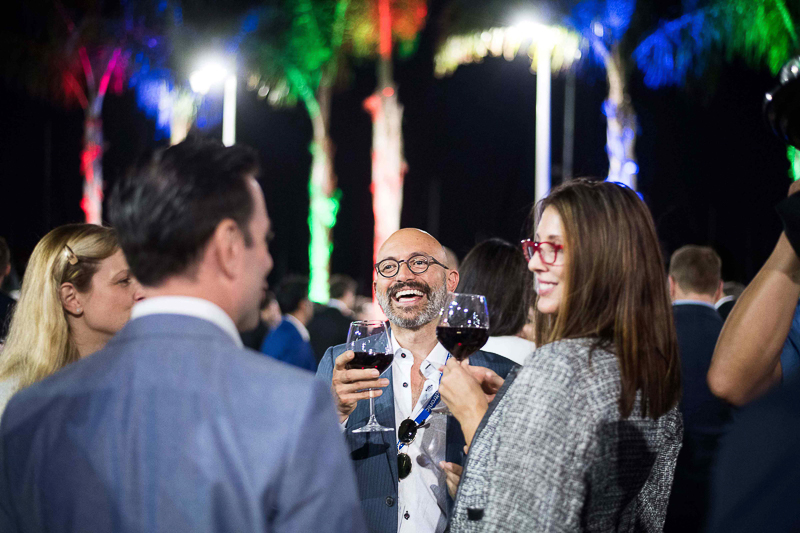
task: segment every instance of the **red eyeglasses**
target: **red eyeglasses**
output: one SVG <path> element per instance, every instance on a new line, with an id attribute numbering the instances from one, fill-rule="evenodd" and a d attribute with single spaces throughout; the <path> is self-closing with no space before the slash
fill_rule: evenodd
<path id="1" fill-rule="evenodd" d="M 538 252 L 541 260 L 544 264 L 551 265 L 558 265 L 562 264 L 563 258 L 563 246 L 555 243 L 547 242 L 540 242 L 529 239 L 521 241 L 521 247 L 527 261 L 530 261 L 534 253 Z"/>

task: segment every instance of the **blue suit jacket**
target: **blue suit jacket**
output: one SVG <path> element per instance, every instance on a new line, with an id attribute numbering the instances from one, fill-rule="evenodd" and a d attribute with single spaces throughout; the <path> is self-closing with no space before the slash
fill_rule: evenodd
<path id="1" fill-rule="evenodd" d="M 352 433 L 349 429 L 364 426 L 369 418 L 369 401 L 360 401 L 348 419 L 345 434 L 355 469 L 360 499 L 370 532 L 397 533 L 397 509 L 398 485 L 396 432 L 366 433 Z M 396 427 L 392 381 L 392 367 L 381 376 L 389 379 L 390 384 L 375 401 L 375 412 L 378 422 L 387 427 Z M 446 460 L 463 465 L 464 461 L 463 449 L 465 442 L 459 422 L 450 415 L 447 419 Z M 519 366 L 509 360 L 496 354 L 479 351 L 469 357 L 470 364 L 490 368 L 504 378 L 513 367 Z M 317 375 L 330 387 L 335 359 L 345 351 L 345 344 L 328 349 L 319 364 Z"/>
<path id="2" fill-rule="evenodd" d="M 130 321 L 102 350 L 12 397 L 0 423 L 0 531 L 10 532 L 248 532 L 365 531 L 352 470 L 328 388 L 304 372 L 238 347 L 224 331 L 207 321 L 182 315 L 150 315 Z"/>
<path id="3" fill-rule="evenodd" d="M 681 362 L 682 397 L 680 405 L 684 426 L 682 446 L 678 456 L 664 528 L 665 533 L 690 533 L 704 531 L 710 500 L 710 484 L 720 439 L 728 429 L 732 414 L 730 405 L 713 395 L 707 383 L 707 376 L 715 346 L 723 324 L 722 318 L 714 308 L 700 304 L 685 303 L 673 306 L 673 311 Z"/>
<path id="4" fill-rule="evenodd" d="M 317 364 L 311 344 L 304 340 L 297 328 L 289 321 L 285 317 L 276 328 L 267 335 L 261 347 L 261 352 L 276 359 L 313 372 L 317 370 Z"/>

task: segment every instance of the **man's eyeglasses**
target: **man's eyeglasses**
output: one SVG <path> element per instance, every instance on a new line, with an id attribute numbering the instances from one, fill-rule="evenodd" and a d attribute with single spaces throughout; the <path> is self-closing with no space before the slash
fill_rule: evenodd
<path id="1" fill-rule="evenodd" d="M 563 262 L 563 252 L 564 246 L 549 242 L 540 242 L 529 239 L 521 241 L 522 251 L 529 262 L 537 251 L 541 260 L 544 264 L 551 265 L 561 265 Z"/>
<path id="2" fill-rule="evenodd" d="M 405 263 L 411 272 L 415 274 L 421 274 L 426 272 L 432 264 L 438 265 L 447 270 L 447 267 L 431 256 L 421 255 L 415 255 L 405 260 L 385 259 L 374 265 L 378 274 L 385 278 L 393 278 L 398 274 L 401 264 Z"/>

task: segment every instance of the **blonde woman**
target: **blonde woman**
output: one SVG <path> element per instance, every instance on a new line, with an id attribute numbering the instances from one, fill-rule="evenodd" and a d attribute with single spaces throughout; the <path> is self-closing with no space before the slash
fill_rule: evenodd
<path id="1" fill-rule="evenodd" d="M 143 298 L 141 287 L 131 274 L 113 229 L 90 224 L 70 224 L 53 229 L 35 247 L 23 279 L 20 298 L 13 315 L 5 345 L 0 355 L 0 413 L 13 393 L 54 373 L 68 364 L 97 351 L 128 321 L 134 303 Z"/>

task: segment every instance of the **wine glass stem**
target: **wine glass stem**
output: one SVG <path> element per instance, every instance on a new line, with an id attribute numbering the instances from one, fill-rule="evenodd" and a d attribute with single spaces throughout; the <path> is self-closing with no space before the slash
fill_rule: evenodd
<path id="1" fill-rule="evenodd" d="M 377 423 L 374 413 L 374 398 L 372 394 L 372 392 L 370 392 L 370 397 L 369 401 L 370 409 L 370 417 L 369 422 L 370 424 Z"/>

